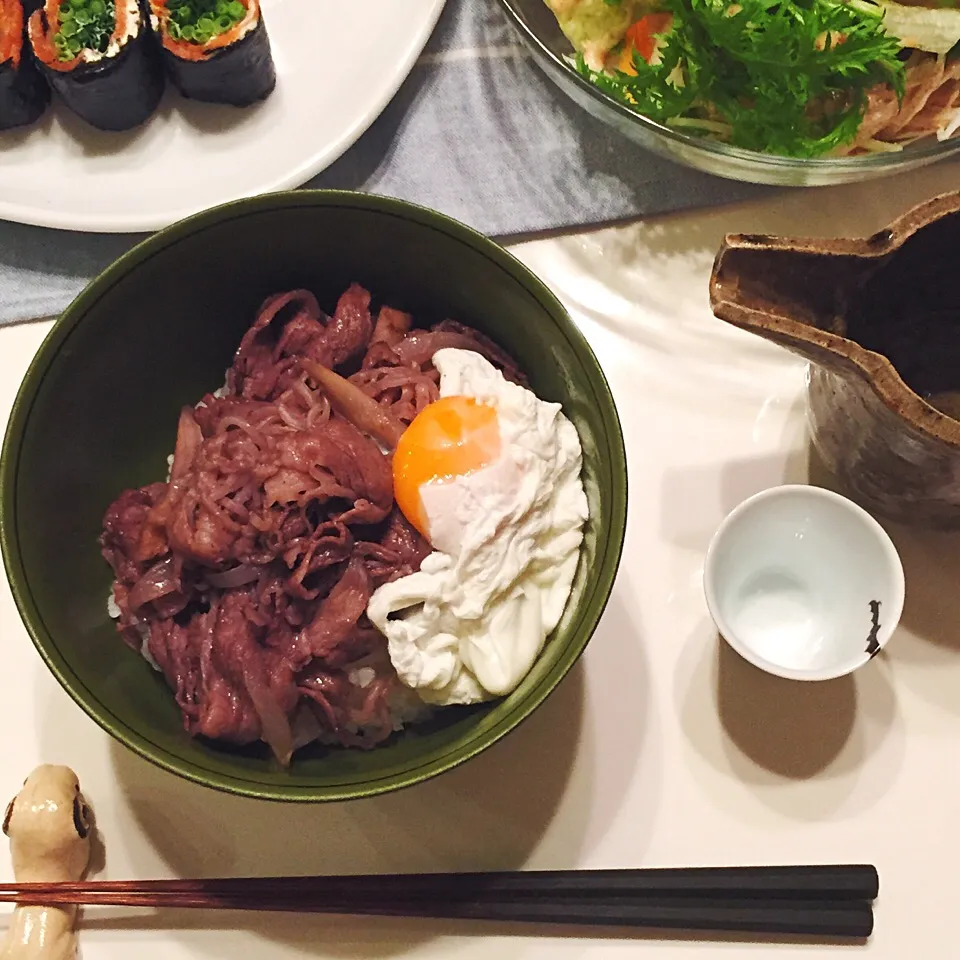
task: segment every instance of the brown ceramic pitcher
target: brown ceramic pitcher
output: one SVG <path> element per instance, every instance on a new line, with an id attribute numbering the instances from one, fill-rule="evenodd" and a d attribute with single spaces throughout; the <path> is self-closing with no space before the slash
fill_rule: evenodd
<path id="1" fill-rule="evenodd" d="M 927 526 L 960 527 L 960 193 L 953 193 L 920 205 L 866 240 L 793 239 L 751 235 L 727 235 L 716 259 L 710 283 L 711 306 L 717 317 L 795 350 L 811 361 L 808 383 L 808 418 L 813 442 L 826 464 L 858 500 L 880 515 Z"/>

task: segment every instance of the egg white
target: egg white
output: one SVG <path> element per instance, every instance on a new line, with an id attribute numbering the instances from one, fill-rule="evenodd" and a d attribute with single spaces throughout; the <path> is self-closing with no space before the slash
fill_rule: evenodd
<path id="1" fill-rule="evenodd" d="M 421 486 L 421 497 L 434 552 L 424 561 L 419 572 L 379 587 L 368 604 L 368 617 L 387 637 L 390 656 L 401 680 L 426 701 L 437 704 L 472 703 L 503 695 L 516 687 L 530 669 L 564 610 L 578 562 L 588 505 L 581 480 L 582 454 L 578 433 L 557 405 L 539 399 L 531 391 L 508 381 L 488 361 L 473 351 L 444 349 L 432 358 L 441 375 L 440 396 L 467 396 L 496 408 L 502 448 L 497 461 L 471 474 Z"/>

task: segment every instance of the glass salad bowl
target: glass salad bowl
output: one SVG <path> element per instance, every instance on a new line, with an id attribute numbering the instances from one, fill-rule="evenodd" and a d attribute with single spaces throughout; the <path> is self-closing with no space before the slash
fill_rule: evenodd
<path id="1" fill-rule="evenodd" d="M 636 113 L 579 75 L 567 58 L 573 53 L 573 48 L 561 31 L 553 14 L 543 0 L 499 0 L 537 64 L 556 85 L 593 116 L 613 127 L 642 147 L 687 166 L 729 179 L 781 186 L 823 186 L 864 181 L 907 171 L 950 157 L 960 157 L 960 138 L 939 142 L 922 142 L 899 151 L 838 158 L 798 158 L 766 154 L 736 147 L 672 129 Z"/>

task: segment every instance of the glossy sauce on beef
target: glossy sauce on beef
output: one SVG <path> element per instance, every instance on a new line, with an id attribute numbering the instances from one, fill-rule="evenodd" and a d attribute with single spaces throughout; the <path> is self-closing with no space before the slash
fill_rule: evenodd
<path id="1" fill-rule="evenodd" d="M 390 455 L 331 402 L 300 364 L 304 360 L 353 373 L 348 380 L 402 427 L 438 396 L 439 375 L 430 361 L 436 350 L 451 346 L 479 351 L 514 380 L 523 379 L 510 357 L 477 332 L 448 320 L 428 330 L 414 328 L 411 316 L 384 305 L 373 317 L 369 292 L 354 284 L 343 294 L 329 318 L 309 291 L 295 290 L 267 299 L 237 350 L 224 389 L 181 411 L 169 480 L 122 493 L 106 512 L 100 547 L 115 573 L 114 594 L 121 636 L 138 651 L 143 643 L 172 689 L 190 734 L 240 745 L 264 739 L 284 764 L 299 744 L 318 734 L 346 746 L 373 747 L 394 732 L 393 698 L 401 691 L 382 636 L 364 616 L 371 593 L 381 584 L 416 571 L 431 548 L 394 506 Z"/>

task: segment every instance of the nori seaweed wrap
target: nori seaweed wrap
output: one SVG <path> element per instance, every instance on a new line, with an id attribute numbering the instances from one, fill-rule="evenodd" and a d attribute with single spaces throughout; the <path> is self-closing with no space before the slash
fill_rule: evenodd
<path id="1" fill-rule="evenodd" d="M 26 37 L 24 8 L 20 0 L 0 0 L 0 131 L 33 123 L 44 113 L 50 101 L 50 92 L 47 84 L 36 65 Z"/>
<path id="2" fill-rule="evenodd" d="M 163 70 L 145 12 L 137 0 L 48 0 L 29 19 L 29 37 L 36 58 L 54 90 L 71 110 L 95 128 L 110 131 L 128 130 L 144 122 L 156 109 L 164 89 Z"/>
<path id="3" fill-rule="evenodd" d="M 266 27 L 262 17 L 259 0 L 150 0 L 151 26 L 160 40 L 164 65 L 171 80 L 185 97 L 210 102 L 246 106 L 263 99 L 273 91 L 276 83 L 276 74 Z"/>

